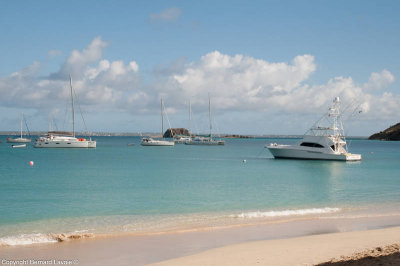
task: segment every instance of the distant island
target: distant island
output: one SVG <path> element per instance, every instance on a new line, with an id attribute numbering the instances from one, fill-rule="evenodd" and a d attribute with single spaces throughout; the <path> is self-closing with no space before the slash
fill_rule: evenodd
<path id="1" fill-rule="evenodd" d="M 370 140 L 382 140 L 395 141 L 399 141 L 400 139 L 400 123 L 396 123 L 398 124 L 392 126 L 388 128 L 383 131 L 374 134 L 369 137 Z"/>
<path id="2" fill-rule="evenodd" d="M 187 136 L 191 135 L 187 129 L 183 128 L 170 128 L 172 129 L 167 129 L 163 135 L 164 138 L 173 138 L 175 136 Z"/>
<path id="3" fill-rule="evenodd" d="M 194 136 L 196 135 L 190 134 L 189 130 L 188 130 L 184 128 L 170 128 L 172 129 L 167 129 L 163 135 L 164 138 L 172 138 L 175 136 Z M 252 136 L 248 136 L 236 134 L 224 134 L 220 135 L 216 135 L 219 137 L 226 138 L 255 138 Z"/>
<path id="4" fill-rule="evenodd" d="M 77 131 L 75 136 L 90 136 L 94 137 L 98 136 L 103 137 L 136 137 L 147 136 L 159 138 L 162 137 L 160 133 L 152 132 L 95 132 L 97 131 L 86 133 L 88 132 L 81 132 Z M 303 137 L 303 135 L 299 135 L 265 134 L 243 135 L 239 134 L 228 134 L 217 134 L 216 137 L 225 138 L 232 138 L 255 139 L 299 139 Z M 0 136 L 18 136 L 20 133 L 20 131 L 0 131 Z M 29 136 L 39 136 L 43 135 L 47 133 L 47 131 L 31 131 Z M 347 136 L 346 139 L 366 139 L 369 137 L 363 136 Z M 177 131 L 177 132 L 188 133 L 179 135 L 185 136 L 189 136 L 189 131 L 183 128 L 183 131 Z M 206 133 L 198 135 L 201 136 L 208 136 Z M 163 134 L 167 133 L 166 137 L 169 135 L 168 130 Z M 196 134 L 191 134 L 192 138 Z"/>

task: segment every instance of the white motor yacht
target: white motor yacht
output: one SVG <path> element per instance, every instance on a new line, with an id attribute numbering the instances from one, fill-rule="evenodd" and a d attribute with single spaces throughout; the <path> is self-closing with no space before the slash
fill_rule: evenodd
<path id="1" fill-rule="evenodd" d="M 304 136 L 303 139 L 298 142 L 294 145 L 283 145 L 272 143 L 266 146 L 275 158 L 300 159 L 336 160 L 343 161 L 358 161 L 362 158 L 361 154 L 352 154 L 348 152 L 347 145 L 344 135 L 343 125 L 341 120 L 340 107 L 340 100 L 337 96 L 334 100 L 332 105 L 322 119 L 317 122 Z M 324 126 L 321 124 L 326 121 L 329 121 L 329 126 Z"/>

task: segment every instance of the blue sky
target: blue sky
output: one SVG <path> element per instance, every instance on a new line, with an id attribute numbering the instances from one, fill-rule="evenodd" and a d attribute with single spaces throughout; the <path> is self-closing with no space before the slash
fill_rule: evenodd
<path id="1" fill-rule="evenodd" d="M 66 73 L 71 71 L 90 129 L 96 131 L 159 131 L 158 105 L 160 97 L 164 97 L 172 127 L 187 127 L 187 101 L 192 100 L 199 131 L 206 131 L 207 92 L 211 93 L 216 121 L 221 132 L 249 134 L 302 134 L 327 108 L 334 95 L 340 95 L 347 105 L 351 103 L 363 111 L 360 116 L 351 118 L 346 124 L 350 135 L 367 135 L 398 122 L 400 92 L 398 78 L 400 74 L 400 22 L 398 1 L 70 1 L 2 1 L 0 11 L 0 91 L 3 96 L 0 102 L 0 130 L 17 130 L 20 111 L 25 113 L 32 130 L 46 130 L 51 112 L 61 121 L 67 101 Z"/>

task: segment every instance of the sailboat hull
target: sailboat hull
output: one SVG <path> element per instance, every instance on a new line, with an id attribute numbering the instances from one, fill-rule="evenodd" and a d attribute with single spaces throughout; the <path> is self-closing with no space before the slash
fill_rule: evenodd
<path id="1" fill-rule="evenodd" d="M 174 146 L 175 144 L 176 143 L 169 141 L 157 140 L 153 140 L 151 141 L 142 141 L 141 145 L 144 146 Z"/>
<path id="2" fill-rule="evenodd" d="M 212 141 L 206 140 L 201 140 L 199 141 L 194 140 L 190 141 L 186 141 L 185 144 L 188 145 L 225 145 L 225 141 L 218 141 L 210 140 Z"/>
<path id="3" fill-rule="evenodd" d="M 83 140 L 81 141 L 77 139 L 61 140 L 53 140 L 39 139 L 35 142 L 34 147 L 37 148 L 96 148 L 96 141 L 92 140 Z"/>
<path id="4" fill-rule="evenodd" d="M 31 139 L 23 138 L 7 138 L 7 143 L 27 143 L 31 142 Z"/>

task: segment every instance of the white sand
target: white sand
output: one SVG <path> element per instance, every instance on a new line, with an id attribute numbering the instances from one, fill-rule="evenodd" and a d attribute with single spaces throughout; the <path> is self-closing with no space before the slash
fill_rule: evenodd
<path id="1" fill-rule="evenodd" d="M 400 227 L 393 227 L 384 229 L 364 231 L 326 234 L 285 239 L 250 242 L 213 249 L 197 254 L 161 262 L 152 265 L 230 265 L 311 265 L 328 261 L 333 258 L 338 258 L 342 256 L 349 256 L 355 253 L 370 249 L 395 243 L 400 243 Z"/>

